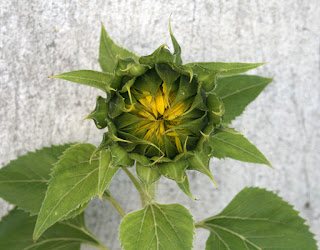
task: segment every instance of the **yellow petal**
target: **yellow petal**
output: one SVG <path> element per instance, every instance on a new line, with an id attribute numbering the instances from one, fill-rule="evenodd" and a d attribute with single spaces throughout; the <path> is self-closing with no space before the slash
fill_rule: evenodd
<path id="1" fill-rule="evenodd" d="M 180 139 L 178 138 L 180 137 L 175 137 L 175 142 L 179 153 L 182 153 L 183 151 Z"/>
<path id="2" fill-rule="evenodd" d="M 184 102 L 182 101 L 180 102 L 171 109 L 167 110 L 165 111 L 167 111 L 164 116 L 165 116 L 167 120 L 172 120 L 176 118 L 182 114 L 183 112 L 183 110 Z"/>
<path id="3" fill-rule="evenodd" d="M 147 110 L 151 113 L 152 112 L 157 119 L 158 115 L 158 114 L 155 102 L 154 102 L 152 97 L 150 93 L 146 91 L 142 91 L 143 94 L 146 95 L 145 97 L 138 100 L 143 106 L 143 108 Z"/>
<path id="4" fill-rule="evenodd" d="M 147 130 L 151 128 L 153 124 L 151 123 L 153 122 L 147 121 L 143 121 L 139 123 L 139 126 L 141 126 L 137 129 L 135 133 L 139 133 L 146 129 L 147 129 Z"/>
<path id="5" fill-rule="evenodd" d="M 160 124 L 159 130 L 161 135 L 163 135 L 165 131 L 164 126 L 164 121 L 162 120 Z"/>
<path id="6" fill-rule="evenodd" d="M 163 114 L 165 109 L 164 100 L 164 99 L 162 95 L 157 95 L 155 98 L 155 102 L 157 110 L 162 116 Z"/>
<path id="7" fill-rule="evenodd" d="M 153 113 L 156 119 L 158 116 L 157 106 L 155 101 L 152 101 L 151 104 L 151 108 Z"/>
<path id="8" fill-rule="evenodd" d="M 144 98 L 142 98 L 138 100 L 143 106 L 143 108 L 148 109 L 150 109 L 150 105 L 148 104 L 150 104 L 145 96 Z"/>
<path id="9" fill-rule="evenodd" d="M 148 105 L 150 105 L 152 101 L 152 96 L 151 95 L 147 95 L 148 96 L 145 96 L 146 101 L 147 100 Z"/>
<path id="10" fill-rule="evenodd" d="M 137 113 L 146 118 L 148 118 L 152 120 L 156 119 L 154 117 L 154 116 L 147 111 L 145 110 L 141 110 Z"/>
<path id="11" fill-rule="evenodd" d="M 164 102 L 165 110 L 168 106 L 169 98 L 169 90 L 168 90 L 165 82 L 164 81 L 162 85 L 164 96 Z"/>
<path id="12" fill-rule="evenodd" d="M 165 82 L 163 82 L 162 86 L 164 94 L 165 94 L 166 97 L 167 94 L 167 87 Z"/>
<path id="13" fill-rule="evenodd" d="M 154 127 L 151 127 L 147 132 L 143 138 L 143 139 L 148 140 L 150 140 L 153 136 L 154 131 Z"/>
<path id="14" fill-rule="evenodd" d="M 176 137 L 179 135 L 175 132 L 169 132 L 165 134 L 168 136 Z"/>
<path id="15" fill-rule="evenodd" d="M 165 128 L 161 129 L 161 127 L 163 127 L 162 123 L 164 122 L 162 121 L 160 122 L 158 122 L 157 125 L 157 131 L 156 133 L 159 144 L 161 145 L 163 144 L 162 135 L 163 135 L 162 130 L 165 130 L 163 129 Z"/>

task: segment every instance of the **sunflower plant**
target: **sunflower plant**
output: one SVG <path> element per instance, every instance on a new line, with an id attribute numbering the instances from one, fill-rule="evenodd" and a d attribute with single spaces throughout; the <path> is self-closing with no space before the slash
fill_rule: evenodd
<path id="1" fill-rule="evenodd" d="M 47 147 L 17 158 L 0 170 L 0 197 L 16 206 L 0 223 L 0 249 L 80 249 L 81 243 L 108 250 L 85 226 L 84 212 L 93 197 L 97 196 L 110 202 L 123 218 L 119 227 L 119 239 L 123 249 L 192 249 L 195 229 L 200 228 L 211 232 L 206 244 L 206 249 L 317 249 L 313 235 L 293 207 L 272 192 L 254 187 L 246 187 L 220 213 L 196 223 L 188 209 L 180 204 L 159 204 L 156 199 L 157 185 L 161 178 L 167 178 L 175 182 L 184 194 L 195 200 L 189 186 L 188 171 L 198 171 L 207 175 L 217 187 L 209 166 L 210 157 L 222 159 L 227 157 L 241 161 L 272 166 L 264 155 L 239 132 L 231 127 L 231 123 L 260 93 L 273 79 L 259 76 L 242 74 L 265 63 L 236 63 L 206 62 L 182 63 L 180 46 L 173 34 L 169 23 L 169 30 L 173 46 L 173 53 L 169 50 L 167 45 L 161 45 L 150 55 L 138 56 L 113 42 L 102 24 L 99 54 L 99 61 L 102 71 L 81 70 L 50 76 L 98 88 L 103 94 L 97 97 L 95 109 L 85 118 L 93 120 L 97 128 L 105 131 L 98 147 L 87 143 L 72 143 Z M 142 209 L 131 212 L 124 211 L 108 189 L 117 171 L 124 171 L 140 193 Z"/>

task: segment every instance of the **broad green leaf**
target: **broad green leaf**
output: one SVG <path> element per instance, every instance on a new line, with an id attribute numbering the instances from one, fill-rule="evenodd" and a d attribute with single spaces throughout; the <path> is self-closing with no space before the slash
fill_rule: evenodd
<path id="1" fill-rule="evenodd" d="M 136 169 L 137 175 L 139 178 L 145 185 L 147 189 L 153 183 L 160 179 L 161 175 L 161 174 L 158 169 L 154 166 L 145 166 L 138 162 L 136 162 Z"/>
<path id="2" fill-rule="evenodd" d="M 186 208 L 179 204 L 162 205 L 154 203 L 149 203 L 144 209 L 128 214 L 122 221 L 120 225 L 120 236 L 121 246 L 126 250 L 137 249 L 141 250 L 154 249 L 164 249 L 187 250 L 192 248 L 192 244 L 194 231 L 194 228 L 192 216 Z"/>
<path id="3" fill-rule="evenodd" d="M 90 202 L 91 201 L 89 201 L 85 203 L 79 206 L 79 207 L 72 211 L 60 220 L 64 220 L 63 221 L 71 219 L 75 217 L 84 212 Z"/>
<path id="4" fill-rule="evenodd" d="M 77 70 L 79 71 L 75 71 L 64 73 L 63 73 L 59 75 L 50 76 L 50 78 L 57 78 L 81 84 L 93 87 L 100 89 L 105 92 L 110 89 L 109 84 L 112 79 L 112 74 L 95 71 L 89 70 Z"/>
<path id="5" fill-rule="evenodd" d="M 85 119 L 92 119 L 97 127 L 98 129 L 102 129 L 106 127 L 108 123 L 107 122 L 108 110 L 108 106 L 105 98 L 98 96 L 97 98 L 95 110 L 88 115 Z"/>
<path id="6" fill-rule="evenodd" d="M 10 211 L 8 215 L 2 218 L 0 225 L 0 249 L 20 250 L 34 249 L 41 250 L 79 250 L 81 244 L 86 244 L 95 246 L 99 246 L 99 244 L 95 237 L 89 232 L 85 225 L 84 214 L 82 214 L 73 219 L 56 223 L 53 227 L 48 230 L 38 239 L 36 243 L 32 240 L 32 234 L 36 221 L 36 216 L 29 217 L 28 213 L 15 209 Z"/>
<path id="7" fill-rule="evenodd" d="M 174 58 L 173 62 L 178 64 L 182 64 L 181 53 L 181 48 L 179 44 L 173 34 L 171 27 L 171 18 L 170 16 L 169 23 L 169 30 L 172 42 L 174 49 L 174 55 L 173 53 Z"/>
<path id="8" fill-rule="evenodd" d="M 226 76 L 234 75 L 246 72 L 250 70 L 258 67 L 265 64 L 266 63 L 242 63 L 236 62 L 232 63 L 218 62 L 193 62 L 195 63 L 190 63 L 185 65 L 192 66 L 197 65 L 213 70 L 218 70 L 222 72 L 219 75 L 219 77 Z"/>
<path id="9" fill-rule="evenodd" d="M 216 187 L 217 187 L 216 183 L 210 170 L 209 163 L 210 159 L 208 154 L 209 153 L 204 150 L 201 152 L 196 152 L 191 155 L 188 159 L 189 166 L 188 167 L 189 170 L 195 170 L 200 172 L 208 176 L 212 181 Z"/>
<path id="10" fill-rule="evenodd" d="M 108 35 L 102 23 L 101 25 L 101 35 L 100 39 L 99 58 L 99 62 L 102 69 L 105 72 L 113 73 L 114 70 L 117 62 L 117 55 L 121 57 L 122 58 L 133 58 L 138 61 L 139 57 L 138 56 L 122 47 L 121 47 L 114 43 Z"/>
<path id="11" fill-rule="evenodd" d="M 213 151 L 213 155 L 219 159 L 227 157 L 237 160 L 241 161 L 254 163 L 265 164 L 272 167 L 270 163 L 262 153 L 247 139 L 242 135 L 238 133 L 222 132 L 209 137 L 209 144 Z"/>
<path id="12" fill-rule="evenodd" d="M 8 165 L 0 169 L 0 197 L 1 197 L 10 203 L 16 205 L 20 208 L 30 213 L 31 215 L 38 214 L 47 189 L 47 183 L 50 178 L 51 169 L 53 168 L 53 164 L 57 162 L 59 158 L 65 150 L 73 144 L 65 144 L 65 145 L 46 147 L 35 152 L 30 152 L 26 155 L 20 156 L 15 160 L 11 161 Z"/>
<path id="13" fill-rule="evenodd" d="M 218 80 L 216 89 L 214 90 L 217 95 L 221 98 L 224 104 L 225 108 L 224 122 L 229 123 L 243 112 L 247 105 L 252 102 L 273 79 L 271 78 L 266 78 L 258 76 L 252 75 L 238 75 L 240 76 L 235 76 L 220 78 Z"/>
<path id="14" fill-rule="evenodd" d="M 55 223 L 65 217 L 72 211 L 76 209 L 80 206 L 88 202 L 93 197 L 98 194 L 98 187 L 97 183 L 99 170 L 99 158 L 94 157 L 90 160 L 91 157 L 96 148 L 92 144 L 82 143 L 73 146 L 66 150 L 61 158 L 55 165 L 48 187 L 47 192 L 38 217 L 33 236 L 34 240 L 36 240 L 41 236 L 43 232 Z"/>
<path id="15" fill-rule="evenodd" d="M 221 249 L 235 249 L 239 250 L 256 249 L 301 249 L 316 250 L 317 246 L 313 234 L 309 232 L 309 227 L 304 224 L 305 220 L 298 216 L 298 212 L 293 209 L 293 207 L 272 192 L 257 188 L 245 188 L 236 196 L 222 212 L 197 224 L 198 227 L 208 229 L 211 233 L 206 246 L 206 250 Z"/>
<path id="16" fill-rule="evenodd" d="M 98 188 L 98 192 L 100 197 L 101 198 L 104 192 L 109 186 L 110 185 L 113 178 L 119 169 L 118 167 L 114 167 L 111 163 L 111 153 L 109 149 L 105 150 L 100 151 L 99 170 Z"/>

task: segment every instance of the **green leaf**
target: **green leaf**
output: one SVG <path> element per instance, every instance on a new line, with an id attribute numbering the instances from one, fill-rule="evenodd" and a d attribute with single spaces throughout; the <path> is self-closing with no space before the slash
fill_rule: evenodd
<path id="1" fill-rule="evenodd" d="M 161 174 L 167 178 L 174 180 L 178 182 L 184 182 L 186 175 L 185 176 L 185 171 L 188 166 L 188 164 L 187 160 L 183 160 L 181 159 L 177 161 L 172 161 L 168 163 L 164 163 L 160 164 L 157 165 L 159 170 Z"/>
<path id="2" fill-rule="evenodd" d="M 108 123 L 106 117 L 107 119 L 108 113 L 108 106 L 105 98 L 98 96 L 97 98 L 95 110 L 88 115 L 85 119 L 92 119 L 97 127 L 98 129 L 102 129 L 106 127 Z"/>
<path id="3" fill-rule="evenodd" d="M 50 78 L 57 78 L 77 83 L 93 87 L 100 89 L 105 92 L 110 89 L 109 84 L 112 79 L 112 74 L 95 71 L 89 70 L 77 70 L 79 71 L 75 71 L 64 73 L 63 73 L 59 75 L 50 76 Z"/>
<path id="4" fill-rule="evenodd" d="M 110 147 L 112 159 L 112 163 L 115 167 L 116 166 L 130 167 L 134 165 L 134 161 L 130 158 L 128 152 L 122 147 L 117 143 L 113 143 Z"/>
<path id="5" fill-rule="evenodd" d="M 8 165 L 0 169 L 0 196 L 8 202 L 17 206 L 33 215 L 38 214 L 47 189 L 47 183 L 50 178 L 50 174 L 54 163 L 58 161 L 59 158 L 65 150 L 73 144 L 65 144 L 65 145 L 46 147 L 35 152 L 29 152 L 28 154 L 21 156 L 16 160 L 11 161 Z"/>
<path id="6" fill-rule="evenodd" d="M 192 81 L 190 84 L 188 77 L 184 76 L 181 76 L 180 78 L 179 87 L 177 91 L 176 97 L 174 103 L 175 104 L 181 101 L 185 100 L 190 97 L 195 96 L 197 93 L 198 86 L 195 81 Z"/>
<path id="7" fill-rule="evenodd" d="M 204 67 L 211 70 L 218 70 L 222 72 L 219 75 L 219 77 L 226 76 L 234 75 L 246 72 L 250 70 L 258 67 L 265 64 L 266 63 L 242 63 L 236 62 L 232 63 L 216 62 L 196 62 L 194 63 L 190 63 L 185 65 L 192 66 L 196 65 Z"/>
<path id="8" fill-rule="evenodd" d="M 227 157 L 237 160 L 241 161 L 254 163 L 265 164 L 272 167 L 270 163 L 262 153 L 247 139 L 242 135 L 238 133 L 222 132 L 209 137 L 209 144 L 213 151 L 213 155 L 219 159 Z"/>
<path id="9" fill-rule="evenodd" d="M 32 239 L 32 234 L 36 220 L 35 216 L 30 217 L 27 213 L 17 209 L 11 210 L 7 216 L 3 217 L 0 223 L 0 249 L 21 250 L 21 249 L 54 250 L 58 249 L 65 250 L 79 250 L 81 243 L 95 246 L 99 246 L 98 242 L 92 234 L 88 230 L 85 225 L 84 214 L 82 214 L 73 219 L 61 222 L 59 222 L 42 235 L 35 244 Z"/>
<path id="10" fill-rule="evenodd" d="M 151 162 L 148 157 L 145 156 L 137 153 L 131 153 L 130 152 L 129 157 L 132 159 L 146 166 L 147 165 L 151 165 Z"/>
<path id="11" fill-rule="evenodd" d="M 155 66 L 158 75 L 159 75 L 163 82 L 165 82 L 168 88 L 168 92 L 172 87 L 173 83 L 177 80 L 180 75 L 175 71 L 167 64 L 163 64 L 165 63 L 161 64 L 156 64 L 156 68 Z"/>
<path id="12" fill-rule="evenodd" d="M 132 77 L 137 77 L 143 75 L 150 67 L 145 66 L 138 63 L 137 63 L 135 59 L 131 58 L 124 58 L 126 59 L 118 58 L 117 56 L 117 64 L 115 70 L 115 74 L 119 75 L 117 76 L 122 76 L 126 75 Z"/>
<path id="13" fill-rule="evenodd" d="M 101 24 L 101 35 L 100 39 L 99 58 L 99 62 L 102 69 L 105 72 L 113 73 L 114 70 L 117 62 L 117 55 L 124 59 L 125 58 L 133 58 L 138 61 L 139 57 L 138 56 L 122 47 L 121 47 L 114 43 L 108 35 L 105 29 L 103 24 Z"/>
<path id="14" fill-rule="evenodd" d="M 240 75 L 238 76 L 234 76 L 222 78 L 218 79 L 217 87 L 214 91 L 222 100 L 224 104 L 225 108 L 224 122 L 229 123 L 243 112 L 247 105 L 252 102 L 273 79 L 271 78 L 266 78 L 258 76 L 252 75 Z"/>
<path id="15" fill-rule="evenodd" d="M 151 93 L 154 97 L 156 95 L 159 88 L 162 82 L 162 80 L 154 69 L 152 69 L 148 71 L 143 75 L 144 76 L 138 77 L 133 86 L 134 89 L 137 89 L 141 91 L 147 91 Z"/>
<path id="16" fill-rule="evenodd" d="M 144 209 L 128 214 L 122 221 L 120 225 L 120 236 L 121 246 L 126 250 L 137 249 L 141 250 L 148 249 L 167 249 L 184 250 L 191 249 L 193 240 L 194 228 L 192 216 L 186 208 L 179 204 L 162 205 L 160 204 L 152 203 L 147 205 Z"/>
<path id="17" fill-rule="evenodd" d="M 85 203 L 79 206 L 79 207 L 72 211 L 60 220 L 66 221 L 65 220 L 71 219 L 79 215 L 84 212 L 88 205 L 89 205 L 90 201 L 89 201 Z"/>
<path id="18" fill-rule="evenodd" d="M 174 52 L 173 56 L 174 56 L 173 62 L 178 64 L 182 64 L 181 53 L 181 48 L 179 44 L 174 36 L 172 32 L 171 25 L 171 18 L 170 16 L 169 23 L 169 30 L 172 42 L 174 48 Z"/>
<path id="19" fill-rule="evenodd" d="M 49 184 L 45 198 L 38 217 L 34 232 L 33 239 L 36 240 L 41 236 L 43 232 L 55 223 L 65 217 L 72 211 L 76 209 L 80 206 L 86 203 L 94 196 L 98 194 L 98 187 L 97 183 L 99 170 L 99 159 L 96 157 L 90 159 L 95 149 L 95 146 L 86 143 L 82 143 L 73 146 L 66 150 L 61 158 L 55 165 Z"/>
<path id="20" fill-rule="evenodd" d="M 138 162 L 136 162 L 136 169 L 137 175 L 139 178 L 145 185 L 147 189 L 153 183 L 160 179 L 161 175 L 161 174 L 158 169 L 154 166 L 145 166 Z"/>
<path id="21" fill-rule="evenodd" d="M 199 81 L 206 92 L 211 92 L 214 88 L 216 85 L 217 78 L 221 71 L 217 70 L 208 69 L 200 65 L 194 65 L 192 68 L 192 69 L 196 75 L 197 80 Z"/>
<path id="22" fill-rule="evenodd" d="M 181 182 L 176 181 L 176 182 L 178 186 L 185 194 L 191 198 L 191 199 L 196 200 L 193 195 L 190 189 L 189 184 L 188 178 L 186 173 L 184 172 L 184 180 L 185 181 Z"/>
<path id="23" fill-rule="evenodd" d="M 105 150 L 100 151 L 99 170 L 98 187 L 98 191 L 100 198 L 101 198 L 104 192 L 109 186 L 110 185 L 113 178 L 119 169 L 118 167 L 114 167 L 111 163 L 111 153 L 109 149 Z"/>
<path id="24" fill-rule="evenodd" d="M 192 81 L 194 72 L 193 71 L 191 67 L 186 65 L 180 65 L 172 62 L 168 62 L 168 66 L 169 64 L 171 68 L 175 71 L 183 75 L 188 76 L 189 76 L 189 82 L 191 82 Z"/>
<path id="25" fill-rule="evenodd" d="M 210 94 L 207 98 L 207 106 L 209 110 L 209 115 L 208 113 L 209 121 L 212 122 L 215 126 L 219 126 L 221 124 L 222 120 L 222 116 L 225 112 L 225 110 L 224 105 L 222 101 L 218 96 L 214 94 Z"/>
<path id="26" fill-rule="evenodd" d="M 245 188 L 239 193 L 221 213 L 196 224 L 199 227 L 208 229 L 211 233 L 206 246 L 206 250 L 221 249 L 235 249 L 239 250 L 254 249 L 301 249 L 316 250 L 317 246 L 313 234 L 309 232 L 309 227 L 304 224 L 305 220 L 298 216 L 298 212 L 293 209 L 293 207 L 272 192 L 257 188 Z"/>
<path id="27" fill-rule="evenodd" d="M 164 47 L 168 45 L 164 45 L 166 44 L 162 45 L 154 51 L 151 55 L 145 56 L 140 57 L 139 62 L 142 64 L 149 64 L 162 63 L 173 62 L 174 58 L 174 57 L 169 50 Z"/>
<path id="28" fill-rule="evenodd" d="M 189 164 L 188 169 L 191 170 L 195 170 L 200 172 L 208 176 L 212 181 L 216 187 L 217 187 L 216 183 L 210 170 L 209 164 L 210 158 L 208 152 L 205 150 L 202 151 L 193 153 L 188 159 Z"/>
<path id="29" fill-rule="evenodd" d="M 108 115 L 113 119 L 118 116 L 122 114 L 123 112 L 127 111 L 125 107 L 125 103 L 124 99 L 121 95 L 117 93 L 117 94 L 113 96 L 113 97 L 109 102 L 108 111 Z"/>
<path id="30" fill-rule="evenodd" d="M 126 82 L 123 86 L 120 91 L 120 93 L 124 93 L 126 92 L 131 93 L 130 90 L 134 83 L 135 83 L 136 77 L 134 77 L 132 78 Z"/>

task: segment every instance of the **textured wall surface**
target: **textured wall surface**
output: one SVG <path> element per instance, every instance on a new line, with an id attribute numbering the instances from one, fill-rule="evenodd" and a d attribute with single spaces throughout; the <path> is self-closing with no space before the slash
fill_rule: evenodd
<path id="1" fill-rule="evenodd" d="M 252 72 L 276 78 L 259 97 L 233 124 L 245 134 L 268 158 L 275 168 L 274 170 L 264 166 L 228 160 L 223 161 L 211 160 L 211 168 L 219 187 L 218 191 L 206 176 L 196 173 L 190 173 L 191 188 L 198 201 L 190 201 L 171 181 L 163 180 L 160 184 L 159 201 L 165 203 L 181 202 L 190 209 L 196 221 L 220 211 L 244 186 L 258 186 L 273 190 L 295 206 L 307 220 L 313 232 L 320 236 L 320 166 L 319 97 L 320 93 L 319 48 L 320 5 L 318 0 L 292 0 L 282 1 L 274 0 L 244 1 L 174 0 L 145 1 L 127 0 L 108 1 L 102 0 L 31 1 L 1 0 L 0 5 L 1 20 L 0 31 L 0 167 L 5 165 L 17 156 L 44 146 L 73 141 L 99 143 L 102 133 L 96 129 L 92 121 L 82 120 L 95 106 L 95 100 L 99 90 L 58 80 L 47 79 L 47 76 L 77 69 L 100 69 L 97 61 L 100 30 L 100 20 L 104 23 L 109 35 L 118 43 L 141 55 L 149 54 L 163 42 L 171 46 L 168 28 L 168 20 L 171 13 L 173 31 L 182 48 L 184 62 L 199 61 L 217 61 L 270 62 L 264 66 Z M 113 208 L 105 202 L 94 199 L 87 210 L 88 227 L 111 249 L 119 249 L 117 228 L 120 218 Z M 110 188 L 114 195 L 128 212 L 139 208 L 138 194 L 124 174 L 119 173 Z M 198 229 L 194 244 L 195 249 L 203 249 L 208 232 Z M 0 218 L 12 207 L 0 199 Z"/>

